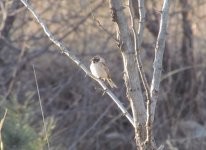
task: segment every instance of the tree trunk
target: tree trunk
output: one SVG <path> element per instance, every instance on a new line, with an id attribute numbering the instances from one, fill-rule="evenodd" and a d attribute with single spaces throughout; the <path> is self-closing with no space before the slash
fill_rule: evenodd
<path id="1" fill-rule="evenodd" d="M 124 69 L 124 76 L 125 84 L 127 88 L 127 96 L 130 102 L 132 110 L 134 120 L 135 128 L 135 134 L 136 144 L 138 149 L 146 149 L 144 145 L 144 141 L 146 140 L 146 130 L 145 126 L 146 122 L 146 110 L 142 93 L 139 75 L 138 68 L 136 61 L 135 53 L 134 48 L 132 41 L 132 36 L 130 35 L 129 28 L 127 23 L 127 19 L 123 11 L 124 9 L 122 2 L 122 0 L 110 0 L 110 7 L 112 11 L 112 18 L 115 23 L 117 23 L 117 31 L 119 39 L 119 48 L 120 48 L 123 59 Z"/>

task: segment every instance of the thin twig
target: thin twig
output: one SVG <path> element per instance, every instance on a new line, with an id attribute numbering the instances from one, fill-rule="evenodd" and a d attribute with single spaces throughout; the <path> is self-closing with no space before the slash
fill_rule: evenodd
<path id="1" fill-rule="evenodd" d="M 100 29 L 110 36 L 112 37 L 112 40 L 113 38 L 116 42 L 118 40 L 115 38 L 113 33 L 110 33 L 110 31 L 104 27 L 101 23 L 96 17 L 94 13 L 92 13 L 92 17 L 94 21 L 95 23 L 96 21 L 96 23 L 99 28 Z"/>
<path id="2" fill-rule="evenodd" d="M 206 134 L 202 134 L 204 135 L 188 136 L 190 137 L 179 138 L 171 139 L 167 139 L 164 144 L 167 144 L 168 142 L 168 141 L 182 144 L 186 142 L 191 141 L 197 140 L 204 139 L 206 138 Z"/>
<path id="3" fill-rule="evenodd" d="M 45 133 L 46 138 L 48 146 L 48 149 L 50 150 L 50 146 L 48 137 L 46 125 L 44 115 L 43 109 L 41 101 L 40 93 L 39 90 L 38 83 L 37 79 L 34 65 L 33 64 L 33 68 L 35 80 L 37 90 L 39 101 L 40 106 L 42 115 L 43 122 Z"/>
<path id="4" fill-rule="evenodd" d="M 161 79 L 161 83 L 164 79 L 165 80 L 171 76 L 172 76 L 179 73 L 190 69 L 201 68 L 206 68 L 206 64 L 195 64 L 197 65 L 187 66 L 177 69 L 173 70 L 164 75 Z"/>
<path id="5" fill-rule="evenodd" d="M 103 81 L 94 77 L 86 67 L 85 65 L 81 63 L 79 59 L 73 54 L 72 54 L 68 48 L 65 47 L 63 43 L 58 40 L 57 39 L 48 29 L 44 22 L 40 17 L 35 11 L 33 7 L 32 6 L 28 4 L 26 0 L 21 0 L 21 1 L 33 15 L 37 21 L 41 26 L 43 29 L 45 33 L 54 44 L 60 48 L 61 53 L 67 56 L 76 64 L 89 76 L 98 82 L 104 90 L 118 106 L 122 112 L 127 118 L 134 127 L 133 119 L 126 109 L 114 94 L 108 88 L 103 82 Z"/>

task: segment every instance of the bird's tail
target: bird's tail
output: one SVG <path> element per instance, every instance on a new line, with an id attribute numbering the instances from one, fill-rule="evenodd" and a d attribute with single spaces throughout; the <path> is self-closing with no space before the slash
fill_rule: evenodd
<path id="1" fill-rule="evenodd" d="M 111 78 L 110 78 L 108 79 L 107 80 L 107 81 L 111 87 L 112 88 L 117 88 L 117 85 L 113 82 Z"/>

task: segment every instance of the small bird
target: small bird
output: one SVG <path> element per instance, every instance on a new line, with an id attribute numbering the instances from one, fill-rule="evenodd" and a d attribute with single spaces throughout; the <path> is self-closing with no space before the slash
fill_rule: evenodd
<path id="1" fill-rule="evenodd" d="M 94 56 L 91 60 L 90 69 L 92 74 L 97 78 L 101 79 L 105 81 L 106 80 L 109 84 L 111 87 L 112 88 L 117 88 L 116 84 L 112 81 L 109 70 L 108 66 L 105 64 L 105 60 L 101 57 L 97 55 L 98 56 Z"/>

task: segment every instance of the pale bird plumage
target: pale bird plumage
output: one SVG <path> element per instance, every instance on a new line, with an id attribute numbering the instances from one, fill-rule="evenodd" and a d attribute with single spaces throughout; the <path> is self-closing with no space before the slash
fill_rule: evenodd
<path id="1" fill-rule="evenodd" d="M 105 79 L 112 88 L 117 88 L 116 84 L 112 81 L 111 76 L 109 70 L 109 69 L 106 64 L 104 59 L 102 57 L 98 56 L 94 56 L 91 61 L 90 69 L 92 74 L 97 78 L 99 78 L 105 81 Z"/>

